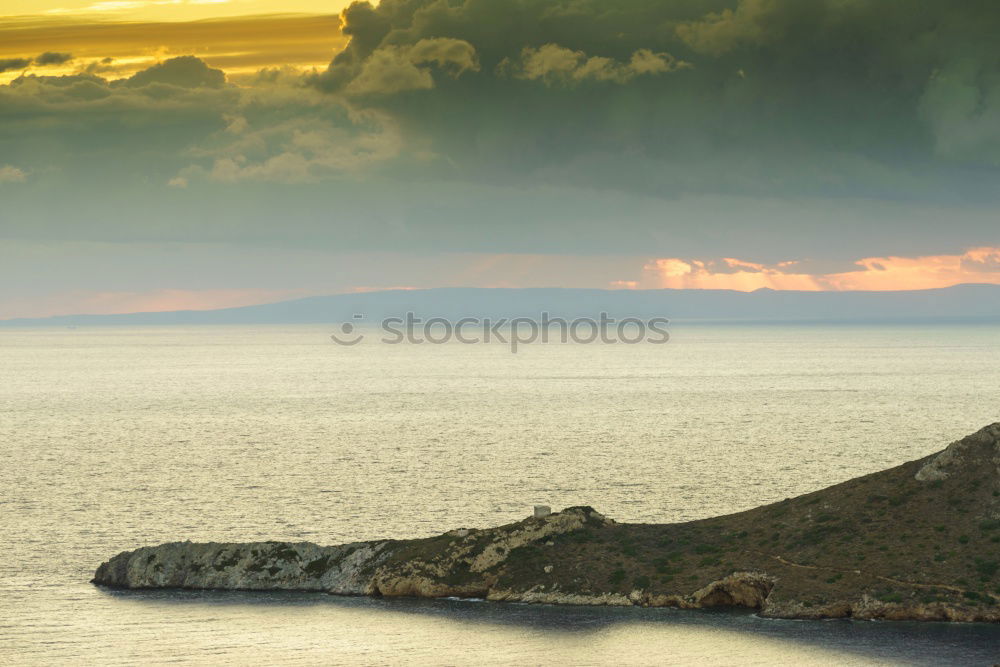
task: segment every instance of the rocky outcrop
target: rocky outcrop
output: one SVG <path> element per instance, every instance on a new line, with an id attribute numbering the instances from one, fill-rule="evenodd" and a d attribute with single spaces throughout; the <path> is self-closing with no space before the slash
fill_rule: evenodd
<path id="1" fill-rule="evenodd" d="M 950 474 L 967 469 L 969 464 L 978 459 L 984 459 L 993 465 L 992 475 L 1000 475 L 1000 424 L 994 424 L 984 428 L 977 432 L 951 444 L 944 450 L 927 461 L 915 474 L 917 481 L 936 481 L 946 479 Z"/>
<path id="2" fill-rule="evenodd" d="M 370 576 L 367 572 L 389 557 L 388 541 L 324 547 L 309 543 L 264 542 L 243 544 L 174 542 L 123 553 L 102 564 L 95 573 L 94 583 L 113 587 L 134 589 L 155 588 L 322 591 L 345 595 L 364 595 L 370 591 Z"/>
<path id="3" fill-rule="evenodd" d="M 759 572 L 736 572 L 720 580 L 714 581 L 694 593 L 690 599 L 692 606 L 703 607 L 734 606 L 761 609 L 765 604 L 771 591 L 775 584 L 775 579 L 767 574 Z"/>
<path id="4" fill-rule="evenodd" d="M 862 594 L 857 599 L 836 601 L 818 606 L 808 606 L 799 601 L 771 602 L 762 607 L 762 615 L 772 618 L 799 619 L 807 619 L 852 618 L 862 620 L 922 621 L 974 622 L 995 623 L 1000 622 L 1000 609 L 980 609 L 946 602 L 924 603 L 900 603 L 883 601 L 868 594 Z"/>
<path id="5" fill-rule="evenodd" d="M 92 583 L 113 587 L 134 589 L 155 588 L 324 591 L 332 594 L 431 597 L 462 596 L 485 596 L 496 577 L 492 572 L 514 551 L 532 543 L 587 527 L 599 527 L 613 523 L 589 507 L 580 507 L 495 528 L 454 530 L 428 540 L 363 542 L 337 546 L 319 546 L 308 542 L 212 543 L 174 542 L 121 553 L 98 567 Z"/>
<path id="6" fill-rule="evenodd" d="M 427 539 L 370 541 L 334 546 L 280 542 L 233 544 L 177 542 L 121 553 L 97 568 L 93 583 L 123 588 L 168 588 L 319 591 L 340 595 L 439 597 L 477 597 L 489 600 L 556 604 L 698 608 L 731 606 L 752 609 L 765 616 L 783 618 L 850 618 L 1000 622 L 1000 424 L 995 424 L 948 446 L 941 453 L 805 495 L 738 514 L 679 524 L 618 524 L 589 507 L 576 507 L 494 528 L 453 530 Z"/>
<path id="7" fill-rule="evenodd" d="M 690 609 L 721 607 L 743 607 L 751 609 L 762 609 L 776 581 L 767 574 L 758 572 L 735 572 L 730 575 L 712 582 L 688 595 L 665 595 L 652 593 L 643 589 L 634 589 L 626 593 L 577 593 L 561 590 L 557 587 L 547 590 L 543 584 L 524 591 L 491 589 L 487 599 L 497 601 L 515 601 L 519 602 L 576 605 L 671 607 Z"/>

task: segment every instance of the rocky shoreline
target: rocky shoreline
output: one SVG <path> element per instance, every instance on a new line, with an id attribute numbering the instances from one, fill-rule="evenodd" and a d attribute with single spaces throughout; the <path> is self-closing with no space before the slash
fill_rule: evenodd
<path id="1" fill-rule="evenodd" d="M 809 619 L 850 617 L 868 619 L 1000 622 L 1000 449 L 1000 424 L 994 424 L 929 457 L 802 496 L 734 515 L 678 524 L 618 524 L 589 507 L 576 507 L 494 528 L 453 530 L 434 537 L 412 540 L 382 540 L 323 547 L 308 542 L 208 543 L 175 542 L 123 552 L 100 565 L 93 579 L 94 584 L 127 589 L 155 588 L 313 591 L 341 595 L 479 598 L 530 603 L 698 608 L 745 607 L 767 617 Z"/>

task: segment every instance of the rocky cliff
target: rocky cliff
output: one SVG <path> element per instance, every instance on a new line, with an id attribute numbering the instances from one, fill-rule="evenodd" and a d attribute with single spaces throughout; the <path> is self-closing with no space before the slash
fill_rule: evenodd
<path id="1" fill-rule="evenodd" d="M 686 608 L 737 606 L 757 609 L 762 615 L 789 618 L 842 617 L 1000 622 L 1000 424 L 994 424 L 932 456 L 805 495 L 737 514 L 678 524 L 618 524 L 588 507 L 574 507 L 555 514 L 489 529 L 461 529 L 420 540 L 385 540 L 324 547 L 309 543 L 270 542 L 237 544 L 175 542 L 121 553 L 99 567 L 93 583 L 114 587 L 324 591 L 330 594 L 435 597 L 455 596 L 559 604 L 667 606 Z"/>

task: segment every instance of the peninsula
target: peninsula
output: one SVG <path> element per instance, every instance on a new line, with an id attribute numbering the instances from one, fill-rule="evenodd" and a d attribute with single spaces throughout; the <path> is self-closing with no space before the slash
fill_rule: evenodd
<path id="1" fill-rule="evenodd" d="M 782 618 L 852 618 L 1000 622 L 1000 426 L 998 422 L 954 443 L 937 454 L 798 497 L 736 514 L 677 524 L 620 524 L 585 506 L 493 528 L 454 530 L 426 539 L 369 541 L 327 547 L 305 542 L 215 543 L 176 542 L 124 552 L 99 565 L 94 584 L 130 589 L 161 588 L 313 591 L 347 595 L 484 598 L 488 600 L 562 604 L 664 606 L 686 608 L 733 606 L 755 609 L 763 616 Z"/>

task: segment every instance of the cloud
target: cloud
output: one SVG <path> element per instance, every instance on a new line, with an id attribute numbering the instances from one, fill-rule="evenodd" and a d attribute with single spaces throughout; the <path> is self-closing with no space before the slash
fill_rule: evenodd
<path id="1" fill-rule="evenodd" d="M 773 0 L 743 0 L 738 2 L 735 9 L 727 7 L 717 12 L 709 12 L 699 20 L 681 23 L 676 27 L 676 31 L 681 40 L 693 48 L 696 52 L 720 56 L 742 45 L 759 45 L 765 41 L 768 30 L 768 18 L 780 19 L 780 3 Z"/>
<path id="2" fill-rule="evenodd" d="M 655 259 L 646 264 L 644 280 L 635 282 L 618 281 L 619 286 L 667 288 L 720 289 L 751 291 L 762 288 L 811 291 L 832 290 L 836 291 L 849 290 L 879 291 L 941 288 L 964 283 L 1000 284 L 1000 247 L 973 248 L 961 254 L 908 257 L 889 256 L 865 258 L 855 261 L 850 269 L 831 273 L 803 273 L 803 262 L 789 261 L 768 265 L 732 258 L 709 260 L 669 258 Z"/>
<path id="3" fill-rule="evenodd" d="M 739 196 L 853 197 L 894 201 L 993 200 L 986 174 L 965 178 L 954 165 L 994 165 L 1000 156 L 989 72 L 998 71 L 987 25 L 1000 29 L 1000 9 L 932 10 L 933 20 L 897 0 L 817 0 L 732 0 L 671 3 L 640 1 L 625 5 L 587 0 L 533 0 L 500 4 L 477 0 L 353 3 L 343 14 L 343 31 L 352 41 L 312 83 L 327 93 L 377 97 L 363 102 L 393 114 L 410 140 L 418 140 L 464 177 L 529 185 L 576 185 L 670 197 L 709 193 Z M 453 77 L 434 75 L 436 67 L 415 64 L 409 53 L 422 41 L 446 39 L 465 45 L 478 64 Z M 967 92 L 956 96 L 935 74 L 966 60 L 976 65 L 964 78 Z"/>
<path id="4" fill-rule="evenodd" d="M 286 183 L 310 183 L 323 180 L 326 175 L 357 171 L 395 157 L 399 150 L 399 139 L 390 125 L 380 126 L 369 133 L 360 133 L 337 126 L 313 124 L 307 129 L 288 127 L 267 128 L 267 134 L 286 133 L 281 151 L 262 159 L 252 161 L 240 152 L 231 157 L 217 158 L 206 175 L 209 180 L 226 183 L 235 183 L 241 181 L 264 181 Z M 181 173 L 197 174 L 202 170 L 189 167 Z"/>
<path id="5" fill-rule="evenodd" d="M 51 65 L 64 64 L 72 59 L 72 55 L 68 53 L 45 52 L 34 58 L 24 57 L 4 58 L 0 59 L 0 73 L 11 71 L 26 69 L 32 65 L 44 66 Z"/>
<path id="6" fill-rule="evenodd" d="M 73 60 L 49 67 L 63 74 L 71 74 L 74 67 L 113 78 L 125 78 L 162 60 L 177 55 L 194 55 L 206 61 L 211 67 L 223 69 L 230 80 L 254 76 L 257 70 L 266 67 L 290 67 L 302 70 L 325 66 L 348 40 L 340 31 L 340 18 L 334 15 L 272 15 L 232 17 L 198 21 L 179 21 L 175 17 L 163 22 L 137 21 L 94 21 L 92 17 L 29 18 L 0 22 L 0 59 L 14 58 L 30 60 L 57 43 L 60 51 L 72 53 Z M 0 82 L 10 79 L 0 76 Z"/>
<path id="7" fill-rule="evenodd" d="M 72 53 L 69 53 L 46 51 L 34 58 L 34 64 L 42 66 L 51 65 L 57 65 L 66 63 L 73 59 Z"/>
<path id="8" fill-rule="evenodd" d="M 824 289 L 824 284 L 820 278 L 806 274 L 786 273 L 781 266 L 767 266 L 731 258 L 712 261 L 694 259 L 663 258 L 650 261 L 644 268 L 647 275 L 639 286 L 654 286 L 659 288 L 708 289 L 728 289 L 740 291 L 751 291 L 762 288 L 816 291 Z"/>
<path id="9" fill-rule="evenodd" d="M 977 248 L 967 252 L 962 256 L 961 263 L 961 270 L 972 273 L 989 273 L 1000 272 L 1000 248 Z"/>
<path id="10" fill-rule="evenodd" d="M 968 57 L 951 63 L 934 71 L 920 101 L 920 113 L 934 135 L 934 148 L 937 154 L 949 160 L 1000 166 L 1000 74 L 997 69 L 1000 64 L 1000 58 L 982 59 Z"/>
<path id="11" fill-rule="evenodd" d="M 339 176 L 362 174 L 365 170 L 377 167 L 397 157 L 403 149 L 403 141 L 397 126 L 389 116 L 376 110 L 360 110 L 338 104 L 307 89 L 303 94 L 312 95 L 313 109 L 308 109 L 300 97 L 297 114 L 282 119 L 260 114 L 261 109 L 282 104 L 276 99 L 256 100 L 251 111 L 256 111 L 257 119 L 249 119 L 244 115 L 223 115 L 226 126 L 206 139 L 204 147 L 191 151 L 200 161 L 182 168 L 168 184 L 183 187 L 196 180 L 232 184 L 249 181 L 280 183 L 313 183 Z"/>
<path id="12" fill-rule="evenodd" d="M 224 240 L 363 248 L 445 248 L 455 251 L 637 253 L 659 258 L 752 257 L 766 269 L 716 263 L 708 272 L 758 280 L 785 257 L 812 257 L 837 263 L 862 257 L 923 257 L 958 254 L 962 247 L 998 247 L 1000 153 L 997 84 L 1000 7 L 988 3 L 929 6 L 916 13 L 905 0 L 710 0 L 608 2 L 604 0 L 387 0 L 352 4 L 342 16 L 146 25 L 145 34 L 163 34 L 164 49 L 149 46 L 130 26 L 72 26 L 64 42 L 53 28 L 0 29 L 3 57 L 29 57 L 54 45 L 75 55 L 66 65 L 23 75 L 17 70 L 0 90 L 0 136 L 6 161 L 31 174 L 30 187 L 6 188 L 1 222 L 5 236 Z M 777 272 L 815 277 L 842 271 L 800 267 Z M 328 66 L 303 76 L 300 66 L 318 53 Z M 286 56 L 291 67 L 255 72 L 267 53 L 273 66 Z"/>
<path id="13" fill-rule="evenodd" d="M 690 66 L 690 64 L 677 60 L 668 53 L 655 53 L 648 49 L 635 50 L 628 62 L 620 62 L 610 58 L 598 56 L 588 56 L 582 51 L 576 51 L 554 44 L 547 44 L 537 48 L 527 47 L 521 51 L 519 65 L 512 65 L 507 61 L 501 63 L 499 67 L 502 72 L 513 68 L 513 77 L 529 80 L 540 80 L 550 85 L 573 85 L 586 81 L 609 82 L 621 84 L 627 83 L 637 76 L 659 74 Z"/>
<path id="14" fill-rule="evenodd" d="M 23 170 L 10 165 L 0 165 L 0 183 L 24 183 L 27 179 L 27 173 Z"/>
<path id="15" fill-rule="evenodd" d="M 397 123 L 386 113 L 373 109 L 356 108 L 304 85 L 299 75 L 276 70 L 264 72 L 250 87 L 225 84 L 224 74 L 190 55 L 163 61 L 126 79 L 111 82 L 92 74 L 20 77 L 0 91 L 0 122 L 6 110 L 10 149 L 37 160 L 39 154 L 31 149 L 38 128 L 45 127 L 48 147 L 61 144 L 63 154 L 76 156 L 85 170 L 99 155 L 114 151 L 134 164 L 120 163 L 125 180 L 145 177 L 152 162 L 167 171 L 155 179 L 175 190 L 206 182 L 233 184 L 245 182 L 310 183 L 337 175 L 356 174 L 397 157 L 404 147 Z M 461 71 L 469 61 L 424 46 L 416 61 L 438 58 Z M 100 141 L 78 131 L 81 124 L 107 128 Z M 63 159 L 60 174 L 73 167 Z"/>
<path id="16" fill-rule="evenodd" d="M 28 58 L 9 58 L 5 59 L 0 59 L 0 73 L 15 70 L 21 70 L 27 68 L 33 62 Z"/>
<path id="17" fill-rule="evenodd" d="M 124 80 L 121 85 L 132 88 L 136 88 L 158 83 L 187 88 L 195 88 L 199 87 L 220 88 L 225 84 L 225 75 L 223 71 L 211 68 L 202 60 L 192 55 L 172 58 L 143 70 Z"/>
<path id="18" fill-rule="evenodd" d="M 474 47 L 466 41 L 446 38 L 423 39 L 409 47 L 389 46 L 374 51 L 362 64 L 359 72 L 345 88 L 345 92 L 352 95 L 390 94 L 413 90 L 429 90 L 435 86 L 429 65 L 433 64 L 455 77 L 467 71 L 479 71 Z"/>

